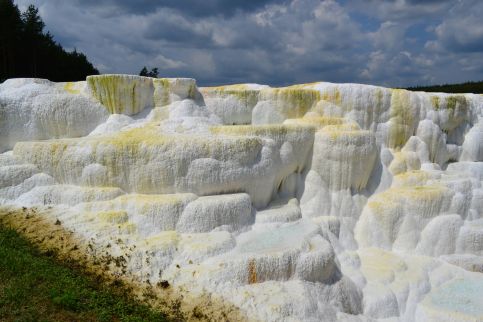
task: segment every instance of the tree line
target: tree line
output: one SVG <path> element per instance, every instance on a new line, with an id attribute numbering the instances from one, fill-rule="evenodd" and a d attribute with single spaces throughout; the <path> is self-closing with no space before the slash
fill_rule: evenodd
<path id="1" fill-rule="evenodd" d="M 468 93 L 483 94 L 483 80 L 478 82 L 467 82 L 459 84 L 449 84 L 429 86 L 420 86 L 406 88 L 409 90 L 416 91 L 434 92 L 457 93 Z"/>
<path id="2" fill-rule="evenodd" d="M 20 12 L 18 6 L 14 4 L 12 0 L 0 0 L 0 83 L 9 78 L 26 77 L 46 78 L 52 81 L 70 81 L 85 80 L 86 76 L 99 74 L 98 70 L 90 63 L 85 55 L 75 50 L 69 52 L 63 49 L 61 45 L 57 43 L 49 32 L 44 32 L 45 25 L 39 14 L 38 9 L 31 4 L 24 12 Z"/>

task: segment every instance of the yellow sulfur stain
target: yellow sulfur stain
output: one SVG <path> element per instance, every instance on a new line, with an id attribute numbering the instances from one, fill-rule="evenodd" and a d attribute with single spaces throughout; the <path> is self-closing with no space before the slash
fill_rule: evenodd
<path id="1" fill-rule="evenodd" d="M 203 87 L 207 90 L 212 91 L 244 91 L 248 89 L 248 86 L 245 84 L 234 84 L 230 85 L 217 86 L 207 87 Z"/>
<path id="2" fill-rule="evenodd" d="M 421 201 L 436 200 L 437 198 L 442 196 L 446 192 L 450 190 L 444 186 L 436 185 L 427 185 L 425 186 L 417 186 L 396 188 L 392 188 L 378 195 L 378 199 L 379 198 L 386 200 L 399 200 L 405 197 L 417 201 Z"/>
<path id="3" fill-rule="evenodd" d="M 161 106 L 168 105 L 170 102 L 170 98 L 169 94 L 170 90 L 170 83 L 168 79 L 166 78 L 155 78 L 157 79 L 153 79 L 153 84 L 155 89 L 154 96 L 154 100 L 157 102 L 161 102 L 160 104 L 158 103 L 156 104 Z"/>
<path id="4" fill-rule="evenodd" d="M 431 96 L 431 100 L 432 106 L 435 110 L 439 110 L 440 106 L 440 98 L 437 96 Z"/>
<path id="5" fill-rule="evenodd" d="M 399 148 L 405 144 L 408 139 L 413 133 L 415 122 L 415 117 L 412 112 L 409 99 L 410 99 L 410 92 L 400 89 L 393 89 L 392 91 L 390 112 L 391 120 L 391 126 L 389 130 L 388 145 L 391 148 Z"/>
<path id="6" fill-rule="evenodd" d="M 176 246 L 179 242 L 181 238 L 181 236 L 175 231 L 163 231 L 163 232 L 147 238 L 143 240 L 143 246 L 149 249 L 152 248 L 161 249 L 165 249 L 167 248 Z"/>
<path id="7" fill-rule="evenodd" d="M 446 197 L 450 194 L 450 190 L 446 187 L 439 185 L 426 185 L 422 186 L 413 186 L 392 188 L 378 195 L 367 203 L 367 207 L 372 210 L 372 213 L 379 216 L 380 220 L 388 216 L 395 219 L 403 209 L 408 209 L 413 215 L 417 215 L 421 217 L 430 217 L 439 212 L 439 208 Z"/>
<path id="8" fill-rule="evenodd" d="M 258 101 L 271 101 L 286 118 L 297 118 L 301 117 L 317 103 L 321 98 L 320 91 L 309 88 L 311 84 L 304 84 L 278 88 L 270 88 L 252 89 L 246 84 L 236 84 L 232 85 L 213 87 L 206 87 L 201 90 L 203 94 L 212 95 L 219 97 L 232 96 L 237 98 L 247 106 L 254 107 Z M 340 98 L 340 94 L 334 94 Z"/>
<path id="9" fill-rule="evenodd" d="M 270 100 L 275 101 L 276 104 L 286 108 L 285 111 L 286 118 L 298 118 L 304 115 L 321 99 L 319 91 L 308 89 L 279 88 L 278 88 L 272 89 L 264 89 L 260 91 L 260 100 Z"/>
<path id="10" fill-rule="evenodd" d="M 119 232 L 123 234 L 134 235 L 137 233 L 137 225 L 133 223 L 127 222 L 119 225 L 118 224 L 118 228 Z"/>
<path id="11" fill-rule="evenodd" d="M 393 153 L 393 159 L 389 167 L 390 172 L 395 175 L 405 172 L 409 170 L 419 169 L 421 165 L 419 158 L 415 154 L 414 152 L 401 151 L 397 151 Z"/>
<path id="12" fill-rule="evenodd" d="M 215 126 L 210 128 L 210 132 L 213 134 L 219 134 L 237 136 L 283 136 L 289 133 L 302 132 L 312 131 L 303 126 L 292 124 L 268 124 L 266 125 L 247 125 L 225 126 Z"/>
<path id="13" fill-rule="evenodd" d="M 394 281 L 395 277 L 395 273 L 407 270 L 407 266 L 403 260 L 393 253 L 377 248 L 366 248 L 359 251 L 361 262 L 361 271 L 368 280 L 372 281 L 376 281 L 384 283 L 389 283 Z"/>
<path id="14" fill-rule="evenodd" d="M 319 84 L 322 81 L 319 81 L 315 82 L 299 84 L 296 84 L 288 86 L 287 87 L 287 88 L 296 89 L 310 89 L 315 85 Z"/>
<path id="15" fill-rule="evenodd" d="M 342 103 L 342 99 L 341 94 L 338 88 L 333 88 L 333 89 L 323 92 L 321 98 L 323 100 L 328 101 L 332 103 L 337 105 L 341 105 Z"/>
<path id="16" fill-rule="evenodd" d="M 83 168 L 92 163 L 98 163 L 105 167 L 105 178 L 102 183 L 103 186 L 119 187 L 129 192 L 152 193 L 172 193 L 176 178 L 184 175 L 185 168 L 192 160 L 202 158 L 211 158 L 222 162 L 236 159 L 240 162 L 252 162 L 263 146 L 263 139 L 255 136 L 247 136 L 239 135 L 210 137 L 195 135 L 168 135 L 160 133 L 157 123 L 150 123 L 145 126 L 124 131 L 112 135 L 91 137 L 80 139 L 68 139 L 34 142 L 18 142 L 14 149 L 14 154 L 37 165 L 45 172 L 55 177 L 62 183 L 74 183 L 81 177 Z M 176 158 L 184 158 L 174 166 L 170 167 L 161 164 L 172 164 L 171 159 Z M 300 128 L 303 132 L 308 129 Z"/>
<path id="17" fill-rule="evenodd" d="M 313 116 L 306 116 L 302 118 L 291 119 L 287 119 L 284 123 L 285 124 L 295 125 L 312 126 L 318 129 L 320 129 L 326 126 L 331 125 L 341 125 L 347 122 L 346 120 L 342 118 L 332 117 L 327 117 L 319 116 L 321 117 Z"/>
<path id="18" fill-rule="evenodd" d="M 86 80 L 89 88 L 91 89 L 92 94 L 100 103 L 104 105 L 111 114 L 123 114 L 132 115 L 140 112 L 145 106 L 146 100 L 150 100 L 150 105 L 153 105 L 153 87 L 151 78 L 134 76 L 120 75 L 97 75 L 95 76 L 88 76 Z"/>
<path id="19" fill-rule="evenodd" d="M 128 220 L 128 216 L 127 212 L 118 210 L 109 210 L 111 211 L 106 211 L 98 212 L 97 215 L 100 220 L 103 221 L 110 223 L 117 224 L 123 224 L 127 222 Z"/>
<path id="20" fill-rule="evenodd" d="M 467 110 L 468 106 L 468 103 L 465 96 L 463 95 L 451 95 L 446 98 L 446 107 L 451 110 L 455 110 L 457 108 L 464 109 L 462 110 Z"/>
<path id="21" fill-rule="evenodd" d="M 360 128 L 357 124 L 353 123 L 348 123 L 350 124 L 330 125 L 326 126 L 321 130 L 317 132 L 331 139 L 332 141 L 337 140 L 341 140 L 346 143 L 350 142 L 354 140 L 367 139 L 373 137 L 373 133 L 369 131 L 365 130 L 360 130 Z"/>
<path id="22" fill-rule="evenodd" d="M 71 94 L 80 94 L 80 90 L 76 89 L 75 87 L 75 83 L 71 82 L 66 82 L 64 86 L 64 90 Z"/>
<path id="23" fill-rule="evenodd" d="M 160 195 L 138 194 L 126 194 L 128 195 L 123 195 L 117 198 L 121 203 L 131 203 L 154 204 L 171 204 L 175 205 L 179 204 L 184 203 L 187 197 L 192 196 L 191 194 L 164 194 Z"/>
<path id="24" fill-rule="evenodd" d="M 253 106 L 258 102 L 260 90 L 256 89 L 251 89 L 245 84 L 235 84 L 231 85 L 212 87 L 206 87 L 202 89 L 202 93 L 210 95 L 215 94 L 214 96 L 219 97 L 225 97 L 229 96 L 236 97 L 240 101 L 246 106 Z"/>
<path id="25" fill-rule="evenodd" d="M 425 184 L 430 177 L 429 173 L 425 171 L 417 170 L 412 170 L 397 175 L 393 178 L 395 186 L 400 187 L 417 186 L 421 186 Z"/>

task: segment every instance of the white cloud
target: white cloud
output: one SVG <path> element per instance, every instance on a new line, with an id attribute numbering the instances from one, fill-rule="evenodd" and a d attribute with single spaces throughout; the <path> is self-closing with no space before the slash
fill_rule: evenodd
<path id="1" fill-rule="evenodd" d="M 435 33 L 440 46 L 452 51 L 459 51 L 468 52 L 483 51 L 483 7 L 480 1 L 459 1 L 449 12 L 448 17 L 435 28 Z"/>
<path id="2" fill-rule="evenodd" d="M 195 77 L 202 84 L 234 82 L 253 82 L 283 84 L 321 80 L 340 82 L 362 82 L 395 86 L 415 85 L 430 82 L 438 83 L 483 78 L 483 22 L 483 2 L 472 0 L 451 1 L 411 0 L 378 1 L 347 0 L 342 3 L 334 0 L 265 0 L 255 6 L 242 1 L 234 1 L 237 11 L 221 1 L 210 1 L 209 5 L 222 11 L 208 14 L 205 7 L 195 5 L 186 7 L 186 13 L 172 1 L 169 9 L 145 0 L 139 4 L 129 0 L 117 1 L 106 0 L 82 1 L 36 0 L 48 29 L 63 46 L 80 50 L 103 72 L 138 73 L 143 66 L 160 68 L 160 75 Z M 24 9 L 30 1 L 18 0 L 18 4 Z"/>

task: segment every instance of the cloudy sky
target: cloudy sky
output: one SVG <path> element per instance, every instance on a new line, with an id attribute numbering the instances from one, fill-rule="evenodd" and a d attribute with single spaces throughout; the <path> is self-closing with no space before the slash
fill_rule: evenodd
<path id="1" fill-rule="evenodd" d="M 196 78 L 201 85 L 250 82 L 278 85 L 317 81 L 354 82 L 400 87 L 421 84 L 434 84 L 472 80 L 483 80 L 483 1 L 479 0 L 387 0 L 171 0 L 16 0 L 21 10 L 31 3 L 38 7 L 47 28 L 65 48 L 82 50 L 102 73 L 128 73 L 137 74 L 144 65 L 159 68 L 160 76 L 172 77 L 179 76 Z"/>

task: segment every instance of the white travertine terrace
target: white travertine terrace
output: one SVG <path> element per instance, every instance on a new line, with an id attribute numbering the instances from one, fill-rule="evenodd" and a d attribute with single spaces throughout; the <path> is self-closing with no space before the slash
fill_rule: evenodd
<path id="1" fill-rule="evenodd" d="M 268 321 L 483 321 L 483 95 L 428 93 L 355 84 L 312 83 L 280 88 L 251 84 L 198 88 L 193 78 L 154 78 L 123 75 L 89 76 L 85 82 L 55 83 L 40 79 L 12 79 L 0 84 L 0 206 L 5 209 L 35 207 L 45 216 L 61 220 L 63 227 L 102 248 L 113 239 L 137 247 L 127 257 L 127 274 L 153 285 L 161 281 L 194 294 L 212 294 L 239 308 L 250 319 Z M 127 248 L 112 248 L 113 255 L 126 255 Z"/>

